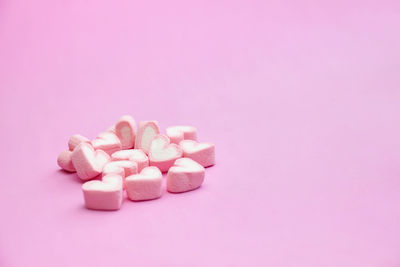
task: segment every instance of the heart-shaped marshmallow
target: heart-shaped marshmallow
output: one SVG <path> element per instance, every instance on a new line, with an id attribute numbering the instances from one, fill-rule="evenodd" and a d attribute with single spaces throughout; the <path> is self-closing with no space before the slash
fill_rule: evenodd
<path id="1" fill-rule="evenodd" d="M 149 153 L 150 145 L 154 137 L 160 133 L 158 125 L 156 121 L 143 121 L 139 123 L 136 137 L 135 142 L 135 148 L 137 149 L 141 149 L 147 154 Z"/>
<path id="2" fill-rule="evenodd" d="M 195 127 L 189 126 L 171 126 L 173 127 L 168 127 L 166 130 L 166 134 L 170 139 L 171 143 L 179 144 L 181 140 L 197 140 L 197 131 Z"/>
<path id="3" fill-rule="evenodd" d="M 129 149 L 134 147 L 135 141 L 136 122 L 135 121 L 132 117 L 128 115 L 123 115 L 116 124 L 115 127 L 115 132 L 118 137 L 121 141 L 122 149 Z"/>
<path id="4" fill-rule="evenodd" d="M 75 148 L 71 155 L 72 162 L 77 172 L 78 177 L 83 180 L 87 180 L 91 179 L 95 177 L 101 173 L 105 164 L 111 159 L 108 154 L 101 150 L 97 150 L 95 151 L 93 147 L 88 143 L 82 142 Z"/>
<path id="5" fill-rule="evenodd" d="M 77 145 L 78 146 L 81 142 L 86 142 L 90 143 L 90 140 L 82 135 L 76 134 L 72 136 L 71 136 L 68 142 L 68 146 L 70 151 L 73 151 Z"/>
<path id="6" fill-rule="evenodd" d="M 102 174 L 103 176 L 104 177 L 110 174 L 116 174 L 121 176 L 124 178 L 131 175 L 139 173 L 138 172 L 138 166 L 136 162 L 127 160 L 123 160 L 121 161 L 113 161 L 109 162 L 104 166 Z"/>
<path id="7" fill-rule="evenodd" d="M 125 185 L 127 193 L 129 199 L 136 201 L 146 200 L 158 198 L 161 196 L 162 192 L 161 187 L 162 189 L 162 174 L 157 167 L 146 167 L 139 174 L 131 175 L 125 179 Z"/>
<path id="8" fill-rule="evenodd" d="M 82 189 L 84 197 L 85 205 L 88 209 L 101 210 L 116 210 L 120 209 L 122 203 L 123 191 L 123 184 L 122 177 L 118 175 L 113 174 L 103 177 L 102 181 L 96 180 L 91 181 L 87 182 L 82 185 Z"/>
<path id="9" fill-rule="evenodd" d="M 60 167 L 64 170 L 70 172 L 76 172 L 75 168 L 72 163 L 71 157 L 72 151 L 68 150 L 65 150 L 60 153 L 57 159 L 57 162 Z"/>
<path id="10" fill-rule="evenodd" d="M 160 134 L 154 137 L 151 143 L 149 155 L 149 165 L 158 167 L 162 172 L 167 172 L 170 167 L 174 164 L 175 160 L 182 157 L 182 149 L 178 145 L 174 144 L 170 144 L 169 138 L 164 135 Z"/>
<path id="11" fill-rule="evenodd" d="M 180 142 L 180 147 L 182 148 L 183 152 L 183 157 L 190 158 L 205 167 L 211 166 L 215 164 L 215 145 L 211 143 L 199 143 L 195 141 L 191 140 L 184 140 Z"/>
<path id="12" fill-rule="evenodd" d="M 136 162 L 138 166 L 138 172 L 142 171 L 141 170 L 149 165 L 149 161 L 147 155 L 140 149 L 130 149 L 126 150 L 122 150 L 115 152 L 111 155 L 111 160 L 113 161 L 128 160 Z"/>
<path id="13" fill-rule="evenodd" d="M 105 132 L 100 134 L 99 134 L 97 138 L 92 141 L 92 144 L 95 150 L 99 149 L 104 151 L 108 154 L 110 155 L 115 152 L 121 150 L 121 142 L 117 135 L 111 132 Z"/>
<path id="14" fill-rule="evenodd" d="M 196 162 L 189 158 L 180 158 L 175 161 L 174 165 L 169 170 L 167 176 L 167 189 L 169 192 L 176 193 L 184 192 L 193 190 L 201 186 L 204 180 L 205 174 L 205 168 Z"/>

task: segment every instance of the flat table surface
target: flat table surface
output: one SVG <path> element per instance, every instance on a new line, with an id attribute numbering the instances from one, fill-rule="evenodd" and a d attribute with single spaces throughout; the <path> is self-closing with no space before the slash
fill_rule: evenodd
<path id="1" fill-rule="evenodd" d="M 0 144 L 1 151 L 0 208 L 0 266 L 250 266 L 399 267 L 400 260 L 400 1 L 49 1 L 2 0 L 0 4 Z M 182 194 L 164 193 L 161 199 L 137 203 L 126 200 L 118 212 L 91 211 L 84 208 L 81 185 L 75 174 L 66 174 L 55 164 L 58 153 L 67 148 L 68 137 L 78 133 L 93 138 L 113 124 L 123 114 L 130 114 L 137 120 L 158 120 L 163 133 L 168 126 L 183 124 L 197 126 L 199 140 L 216 143 L 216 166 L 206 169 L 205 183 L 200 189 Z"/>

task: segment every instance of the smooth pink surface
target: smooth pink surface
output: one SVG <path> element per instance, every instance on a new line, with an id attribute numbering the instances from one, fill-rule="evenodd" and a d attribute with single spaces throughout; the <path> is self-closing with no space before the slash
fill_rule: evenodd
<path id="1" fill-rule="evenodd" d="M 161 1 L 39 1 L 2 0 L 0 4 L 0 138 L 2 175 L 0 181 L 0 266 L 254 266 L 395 267 L 400 265 L 400 7 L 399 1 Z M 162 129 L 172 125 L 187 124 L 197 126 L 199 142 L 210 141 L 217 145 L 216 165 L 206 170 L 205 182 L 200 189 L 182 194 L 164 194 L 160 200 L 136 203 L 126 200 L 118 212 L 90 211 L 84 208 L 80 183 L 74 174 L 66 175 L 56 164 L 57 155 L 67 148 L 68 137 L 77 132 L 91 139 L 111 125 L 123 114 L 130 114 L 137 120 L 158 120 Z"/>

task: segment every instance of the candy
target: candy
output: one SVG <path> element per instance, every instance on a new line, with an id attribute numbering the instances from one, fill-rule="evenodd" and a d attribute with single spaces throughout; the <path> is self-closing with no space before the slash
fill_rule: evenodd
<path id="1" fill-rule="evenodd" d="M 183 157 L 190 158 L 205 167 L 211 166 L 215 164 L 215 145 L 211 143 L 199 143 L 195 141 L 191 140 L 183 140 L 179 144 L 183 151 Z"/>
<path id="2" fill-rule="evenodd" d="M 130 175 L 139 173 L 138 172 L 138 166 L 136 162 L 127 160 L 124 160 L 120 161 L 112 161 L 107 163 L 104 167 L 102 173 L 103 177 L 104 177 L 110 174 L 116 174 L 121 176 L 124 178 Z"/>
<path id="3" fill-rule="evenodd" d="M 99 210 L 116 210 L 120 209 L 122 202 L 123 192 L 122 181 L 122 177 L 118 175 L 112 174 L 103 177 L 102 181 L 96 180 L 91 181 L 87 182 L 82 185 L 82 189 L 86 208 L 90 209 Z"/>
<path id="4" fill-rule="evenodd" d="M 111 132 L 105 132 L 100 134 L 99 134 L 97 138 L 92 141 L 92 144 L 95 150 L 99 149 L 104 151 L 108 154 L 110 155 L 115 152 L 121 150 L 122 145 L 120 140 L 117 136 L 117 135 Z"/>
<path id="5" fill-rule="evenodd" d="M 71 136 L 68 142 L 68 146 L 70 151 L 73 151 L 77 145 L 78 146 L 81 142 L 89 142 L 90 144 L 90 140 L 82 135 L 76 134 L 72 136 Z"/>
<path id="6" fill-rule="evenodd" d="M 122 149 L 129 149 L 134 147 L 135 141 L 135 131 L 136 125 L 135 121 L 132 117 L 128 115 L 123 115 L 119 120 L 115 126 L 115 133 L 121 141 Z"/>
<path id="7" fill-rule="evenodd" d="M 148 200 L 158 198 L 161 196 L 162 192 L 161 190 L 162 186 L 162 175 L 160 171 L 157 167 L 146 167 L 139 174 L 131 175 L 125 179 L 125 185 L 128 197 L 130 199 L 134 201 Z"/>
<path id="8" fill-rule="evenodd" d="M 175 161 L 174 165 L 169 170 L 167 176 L 167 189 L 169 192 L 176 193 L 184 192 L 196 189 L 196 188 L 200 187 L 204 180 L 205 175 L 205 171 L 204 167 L 199 164 L 191 159 L 187 158 L 180 158 Z"/>
<path id="9" fill-rule="evenodd" d="M 158 125 L 156 121 L 143 121 L 139 123 L 136 137 L 135 142 L 135 149 L 141 149 L 147 154 L 148 154 L 150 147 L 151 142 L 155 136 L 159 134 L 160 133 Z"/>
<path id="10" fill-rule="evenodd" d="M 57 159 L 57 162 L 60 167 L 64 170 L 70 172 L 76 172 L 75 168 L 72 163 L 71 157 L 72 151 L 66 150 L 60 153 Z"/>
<path id="11" fill-rule="evenodd" d="M 155 136 L 151 143 L 149 155 L 149 165 L 158 167 L 162 172 L 167 172 L 170 167 L 174 164 L 175 160 L 182 157 L 182 149 L 178 145 L 174 144 L 170 144 L 170 139 L 166 136 L 162 134 Z"/>
<path id="12" fill-rule="evenodd" d="M 117 210 L 121 208 L 125 189 L 128 198 L 133 201 L 140 201 L 161 198 L 163 189 L 163 179 L 162 172 L 167 172 L 166 179 L 166 190 L 172 193 L 178 193 L 190 191 L 201 187 L 205 178 L 205 167 L 215 165 L 215 145 L 211 143 L 197 143 L 197 129 L 192 126 L 171 126 L 166 129 L 166 135 L 161 134 L 157 121 L 143 121 L 139 123 L 136 132 L 136 123 L 131 115 L 123 115 L 116 124 L 110 127 L 91 141 L 87 138 L 78 134 L 71 136 L 68 142 L 68 150 L 61 152 L 57 159 L 58 166 L 69 172 L 76 172 L 78 177 L 85 182 L 82 186 L 83 194 L 86 208 L 96 210 Z M 101 174 L 102 180 L 95 179 Z"/>
<path id="13" fill-rule="evenodd" d="M 140 149 L 130 149 L 128 150 L 122 150 L 115 152 L 111 155 L 111 160 L 113 161 L 126 160 L 134 161 L 137 163 L 138 167 L 138 172 L 142 171 L 141 170 L 149 165 L 149 161 L 147 155 Z"/>
<path id="14" fill-rule="evenodd" d="M 93 147 L 88 143 L 82 142 L 75 148 L 71 155 L 72 162 L 77 172 L 78 177 L 83 180 L 87 180 L 91 179 L 95 177 L 101 173 L 105 164 L 111 159 L 108 154 L 101 150 L 97 150 L 95 151 Z"/>
<path id="15" fill-rule="evenodd" d="M 166 134 L 170 139 L 172 144 L 173 143 L 178 144 L 183 140 L 197 140 L 197 131 L 195 127 L 189 126 L 171 126 L 173 127 L 168 127 L 166 130 Z"/>

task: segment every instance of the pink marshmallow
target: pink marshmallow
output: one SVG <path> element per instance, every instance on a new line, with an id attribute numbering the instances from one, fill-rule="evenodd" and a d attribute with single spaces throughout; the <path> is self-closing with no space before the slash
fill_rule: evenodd
<path id="1" fill-rule="evenodd" d="M 112 174 L 103 177 L 102 181 L 96 180 L 91 181 L 87 182 L 82 185 L 82 189 L 86 208 L 90 209 L 99 210 L 116 210 L 120 209 L 122 202 L 123 192 L 122 181 L 122 177 L 118 175 Z"/>
<path id="2" fill-rule="evenodd" d="M 101 150 L 97 150 L 95 151 L 93 147 L 88 143 L 82 142 L 75 148 L 71 155 L 72 162 L 77 172 L 78 177 L 82 180 L 87 180 L 91 179 L 95 177 L 101 173 L 104 166 L 110 159 L 108 154 Z"/>
<path id="3" fill-rule="evenodd" d="M 158 167 L 162 172 L 167 172 L 170 167 L 174 164 L 175 160 L 182 157 L 182 149 L 178 145 L 174 144 L 170 144 L 169 138 L 164 135 L 160 134 L 154 137 L 151 143 L 149 155 L 149 165 Z"/>
<path id="4" fill-rule="evenodd" d="M 105 132 L 100 134 L 99 134 L 97 138 L 92 141 L 92 144 L 95 150 L 99 149 L 104 151 L 108 154 L 110 155 L 115 152 L 121 150 L 122 145 L 120 140 L 117 136 L 117 135 L 111 132 Z"/>
<path id="5" fill-rule="evenodd" d="M 191 140 L 183 140 L 179 144 L 183 151 L 183 157 L 190 158 L 205 167 L 211 166 L 215 164 L 215 145 L 211 143 L 199 143 L 195 141 Z"/>
<path id="6" fill-rule="evenodd" d="M 121 176 L 124 178 L 131 175 L 139 173 L 138 172 L 138 166 L 136 162 L 127 160 L 123 160 L 121 161 L 113 161 L 109 162 L 104 166 L 102 174 L 103 176 L 104 177 L 110 174 L 116 174 Z"/>
<path id="7" fill-rule="evenodd" d="M 136 137 L 135 142 L 135 148 L 138 149 L 142 149 L 147 155 L 149 152 L 151 142 L 155 136 L 159 134 L 160 132 L 158 125 L 156 121 L 143 121 L 139 123 Z"/>
<path id="8" fill-rule="evenodd" d="M 132 175 L 126 178 L 125 183 L 128 198 L 134 201 L 148 200 L 158 198 L 160 197 L 162 193 L 161 188 L 162 190 L 162 175 L 160 171 L 157 167 L 147 167 L 142 170 L 140 174 Z"/>
<path id="9" fill-rule="evenodd" d="M 149 165 L 149 161 L 147 156 L 142 150 L 138 149 L 131 149 L 127 150 L 122 150 L 115 152 L 111 155 L 111 160 L 114 161 L 127 160 L 134 161 L 137 163 L 138 167 L 138 172 L 142 171 L 141 170 Z"/>
<path id="10" fill-rule="evenodd" d="M 166 134 L 170 139 L 172 144 L 173 143 L 178 144 L 183 140 L 197 140 L 197 131 L 195 127 L 189 126 L 171 126 L 173 127 L 168 127 L 166 130 Z"/>
<path id="11" fill-rule="evenodd" d="M 72 136 L 71 136 L 68 142 L 68 146 L 70 151 L 73 151 L 77 145 L 78 146 L 81 142 L 86 142 L 90 143 L 90 140 L 82 135 L 76 134 Z"/>
<path id="12" fill-rule="evenodd" d="M 70 172 L 76 172 L 75 168 L 72 163 L 71 157 L 72 151 L 66 150 L 60 153 L 57 159 L 57 162 L 60 167 L 64 170 Z"/>
<path id="13" fill-rule="evenodd" d="M 128 115 L 123 115 L 119 120 L 115 126 L 115 132 L 118 137 L 120 140 L 122 145 L 122 149 L 129 149 L 134 147 L 135 141 L 135 135 L 136 135 L 135 131 L 136 127 L 136 123 L 134 119 L 130 116 Z"/>
<path id="14" fill-rule="evenodd" d="M 187 158 L 181 158 L 176 160 L 173 166 L 169 170 L 167 176 L 167 189 L 169 192 L 176 193 L 184 192 L 188 191 L 193 190 L 201 186 L 204 180 L 205 175 L 205 171 L 204 167 L 199 164 L 191 159 Z"/>

